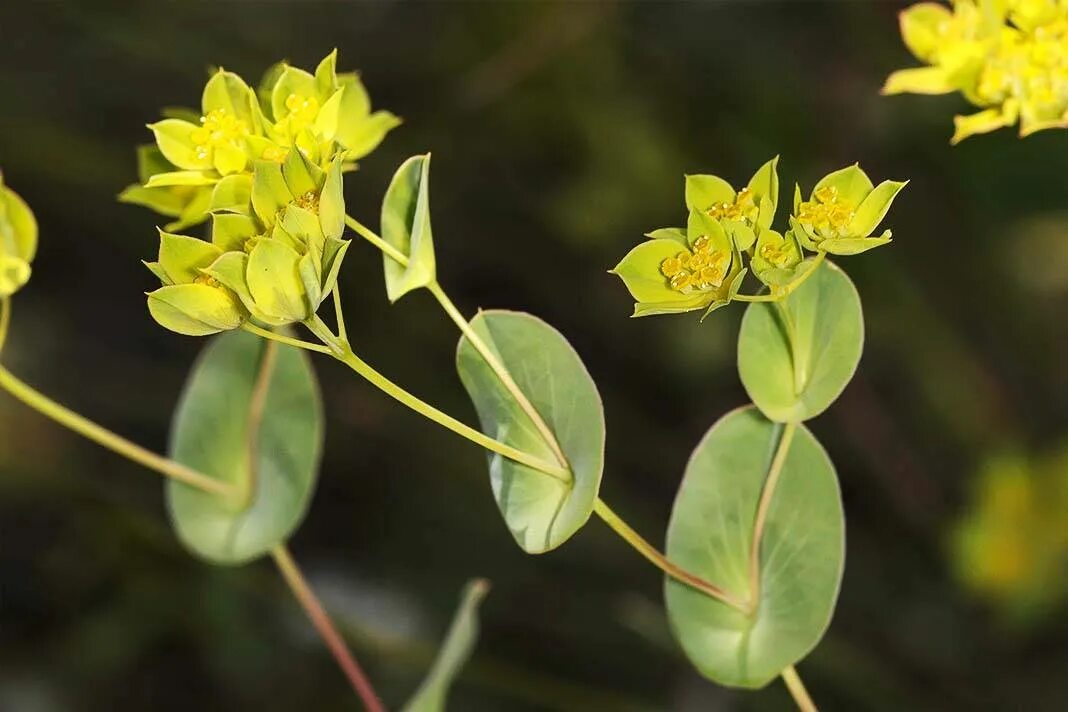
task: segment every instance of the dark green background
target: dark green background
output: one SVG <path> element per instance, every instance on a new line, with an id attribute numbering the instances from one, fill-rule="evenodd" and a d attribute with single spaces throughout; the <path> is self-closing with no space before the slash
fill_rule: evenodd
<path id="1" fill-rule="evenodd" d="M 149 319 L 142 293 L 155 285 L 138 260 L 154 256 L 156 216 L 113 199 L 135 176 L 134 150 L 163 105 L 196 105 L 209 65 L 222 65 L 252 80 L 282 56 L 308 68 L 336 45 L 342 69 L 359 68 L 377 105 L 407 119 L 346 183 L 350 212 L 374 226 L 391 172 L 410 154 L 433 150 L 432 205 L 441 279 L 461 308 L 496 307 L 528 310 L 558 327 L 581 353 L 605 397 L 609 429 L 603 497 L 658 544 L 688 452 L 717 416 L 745 401 L 733 360 L 740 306 L 719 312 L 700 327 L 693 316 L 628 320 L 631 300 L 607 270 L 649 229 L 683 222 L 682 174 L 711 171 L 738 183 L 776 152 L 787 189 L 858 159 L 874 178 L 912 179 L 891 213 L 894 245 L 841 261 L 861 289 L 869 337 L 859 376 L 829 412 L 811 424 L 839 467 L 848 518 L 848 570 L 830 634 L 799 670 L 826 710 L 1060 710 L 1068 708 L 1068 618 L 1054 611 L 1027 629 L 1015 627 L 956 583 L 946 544 L 979 462 L 1006 443 L 1040 451 L 1062 441 L 1067 413 L 1068 222 L 1068 132 L 1048 132 L 1020 142 L 1009 130 L 950 149 L 951 115 L 966 108 L 960 98 L 879 97 L 885 74 L 908 64 L 891 2 L 539 3 L 167 2 L 8 2 L 0 3 L 0 167 L 40 217 L 42 242 L 32 283 L 18 295 L 5 364 L 53 396 L 148 446 L 164 449 L 170 411 L 201 342 L 162 331 Z M 455 710 L 787 710 L 792 705 L 778 682 L 762 693 L 734 693 L 700 680 L 666 634 L 658 574 L 596 520 L 556 553 L 528 558 L 512 542 L 490 498 L 482 454 L 324 359 L 317 364 L 327 395 L 328 441 L 320 489 L 292 548 L 353 638 L 354 646 L 392 707 L 416 687 L 467 577 L 492 578 L 480 651 L 452 698 Z M 268 562 L 233 571 L 189 559 L 167 526 L 159 479 L 1 397 L 0 402 L 0 710 L 324 710 L 356 707 L 346 686 Z M 451 365 L 456 333 L 424 291 L 387 305 L 377 252 L 356 243 L 342 275 L 351 332 L 361 355 L 416 393 L 471 422 L 475 418 Z M 1038 218 L 1052 226 L 1039 235 L 1025 227 Z"/>

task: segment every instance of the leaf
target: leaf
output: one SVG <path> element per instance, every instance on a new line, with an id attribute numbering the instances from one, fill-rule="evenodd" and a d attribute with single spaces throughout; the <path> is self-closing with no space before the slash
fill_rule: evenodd
<path id="1" fill-rule="evenodd" d="M 675 256 L 684 250 L 689 250 L 688 242 L 684 248 L 674 239 L 657 238 L 648 240 L 635 246 L 610 272 L 620 277 L 631 295 L 639 304 L 650 303 L 685 303 L 694 301 L 693 295 L 686 295 L 671 288 L 666 277 L 662 274 L 661 265 L 665 259 Z"/>
<path id="2" fill-rule="evenodd" d="M 728 203 L 733 203 L 736 197 L 736 192 L 726 180 L 713 175 L 698 175 L 685 175 L 685 201 L 688 211 L 704 211 L 717 204 Z"/>
<path id="3" fill-rule="evenodd" d="M 806 428 L 797 426 L 771 499 L 760 545 L 760 597 L 755 611 L 750 615 L 669 578 L 665 584 L 667 614 L 674 634 L 690 661 L 702 674 L 720 684 L 733 687 L 761 688 L 810 652 L 824 635 L 833 614 L 844 565 L 844 519 L 836 473 L 825 451 Z M 740 601 L 750 598 L 749 568 L 756 512 L 783 426 L 770 423 L 751 405 L 727 414 L 711 428 L 692 455 L 675 502 L 667 534 L 666 553 L 672 562 L 720 586 Z"/>
<path id="4" fill-rule="evenodd" d="M 247 332 L 233 332 L 214 338 L 199 358 L 187 382 L 172 425 L 170 455 L 174 460 L 240 488 L 245 487 L 254 471 L 256 484 L 247 508 L 172 480 L 166 484 L 170 516 L 181 541 L 194 555 L 216 564 L 239 565 L 260 557 L 292 535 L 304 517 L 316 483 L 323 441 L 323 416 L 319 386 L 306 355 L 294 348 L 276 346 Z M 262 376 L 269 379 L 261 419 L 252 418 L 253 395 Z M 273 359 L 266 358 L 268 348 L 275 349 Z M 271 366 L 268 376 L 262 373 L 265 364 Z"/>
<path id="5" fill-rule="evenodd" d="M 402 712 L 444 712 L 449 688 L 471 656 L 479 635 L 478 607 L 489 592 L 489 583 L 481 578 L 468 582 L 461 596 L 461 602 L 451 624 L 445 640 L 431 669 L 423 683 L 404 707 Z"/>
<path id="6" fill-rule="evenodd" d="M 509 528 L 521 548 L 528 553 L 542 553 L 558 547 L 582 527 L 589 518 L 598 494 L 603 467 L 605 432 L 603 406 L 595 384 L 575 351 L 561 334 L 542 320 L 525 313 L 495 310 L 479 313 L 470 326 L 502 363 L 558 441 L 574 476 L 569 484 L 493 453 L 489 453 L 490 478 L 495 499 Z M 555 455 L 532 421 L 465 336 L 458 345 L 457 369 L 464 386 L 475 405 L 485 433 L 501 441 L 552 462 Z"/>
<path id="7" fill-rule="evenodd" d="M 807 280 L 781 303 L 753 303 L 746 310 L 739 335 L 738 362 L 741 380 L 751 399 L 766 416 L 775 422 L 794 422 L 808 420 L 823 412 L 842 392 L 856 370 L 863 349 L 864 329 L 861 303 L 854 285 L 840 268 L 826 261 Z"/>
<path id="8" fill-rule="evenodd" d="M 387 296 L 392 303 L 408 292 L 432 284 L 436 278 L 436 269 L 430 219 L 428 178 L 430 154 L 410 157 L 401 165 L 394 176 L 383 200 L 381 220 L 382 238 L 409 258 L 407 266 L 403 266 L 387 255 L 383 255 Z"/>

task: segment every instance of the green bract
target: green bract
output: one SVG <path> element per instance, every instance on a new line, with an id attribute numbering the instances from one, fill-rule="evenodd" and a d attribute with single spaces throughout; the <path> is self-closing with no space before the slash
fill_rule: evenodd
<path id="1" fill-rule="evenodd" d="M 213 215 L 212 242 L 163 233 L 159 261 L 148 265 L 166 286 L 149 295 L 150 310 L 158 322 L 171 330 L 190 335 L 201 335 L 236 328 L 248 317 L 264 325 L 277 326 L 309 319 L 333 290 L 349 242 L 342 239 L 345 213 L 340 156 L 324 172 L 299 149 L 290 151 L 283 165 L 268 161 L 255 162 L 250 203 L 245 212 L 218 212 Z"/>
<path id="2" fill-rule="evenodd" d="M 817 183 L 808 201 L 802 201 L 799 186 L 795 190 L 793 226 L 798 237 L 806 248 L 838 255 L 852 255 L 889 243 L 891 239 L 891 230 L 886 230 L 880 237 L 870 237 L 885 216 L 894 199 L 907 182 L 883 181 L 877 188 L 858 164 L 831 173 Z"/>
<path id="3" fill-rule="evenodd" d="M 740 286 L 744 273 L 739 252 L 720 223 L 703 211 L 690 210 L 687 229 L 661 229 L 649 234 L 650 239 L 631 250 L 611 272 L 621 278 L 636 302 L 633 317 L 704 309 L 709 312 L 729 302 Z"/>
<path id="4" fill-rule="evenodd" d="M 0 298 L 9 297 L 25 285 L 31 274 L 31 264 L 36 253 L 38 233 L 36 219 L 27 204 L 13 191 L 4 185 L 2 173 L 0 176 Z"/>
<path id="5" fill-rule="evenodd" d="M 826 253 L 848 256 L 890 242 L 890 230 L 879 237 L 870 237 L 905 183 L 886 181 L 876 188 L 856 165 L 831 174 L 818 183 L 810 201 L 803 202 L 797 188 L 789 231 L 782 233 L 772 228 L 779 196 L 778 157 L 765 163 L 739 192 L 726 181 L 714 175 L 686 175 L 685 194 L 689 216 L 687 228 L 664 228 L 647 233 L 648 241 L 633 248 L 611 272 L 621 277 L 636 302 L 634 316 L 706 310 L 704 315 L 732 301 L 778 301 L 785 298 L 807 279 Z M 750 272 L 770 292 L 766 294 L 740 294 L 745 279 Z M 806 258 L 806 250 L 816 255 Z"/>
<path id="6" fill-rule="evenodd" d="M 381 220 L 382 238 L 406 256 L 408 264 L 402 265 L 388 255 L 383 255 L 387 295 L 392 303 L 408 292 L 433 283 L 436 278 L 436 263 L 431 228 L 429 202 L 429 173 L 430 155 L 411 157 L 400 166 L 390 184 L 383 201 Z"/>

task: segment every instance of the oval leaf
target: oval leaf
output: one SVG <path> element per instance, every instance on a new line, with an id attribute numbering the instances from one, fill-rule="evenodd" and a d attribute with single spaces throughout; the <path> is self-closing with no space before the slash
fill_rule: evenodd
<path id="1" fill-rule="evenodd" d="M 827 454 L 807 429 L 799 425 L 792 439 L 770 503 L 760 545 L 760 598 L 752 614 L 747 614 L 669 578 L 665 583 L 666 607 L 673 632 L 691 662 L 704 675 L 718 683 L 732 687 L 759 688 L 770 682 L 786 667 L 799 661 L 816 645 L 829 625 L 838 595 L 844 564 L 844 519 L 837 478 Z M 710 429 L 691 457 L 674 506 L 667 535 L 666 554 L 674 563 L 720 586 L 739 600 L 750 600 L 750 558 L 756 512 L 783 428 L 765 419 L 754 407 L 748 407 L 728 413 Z"/>
<path id="2" fill-rule="evenodd" d="M 291 535 L 305 515 L 316 482 L 323 440 L 323 416 L 319 386 L 307 357 L 298 350 L 273 344 L 246 332 L 231 332 L 215 338 L 202 353 L 192 372 L 178 406 L 172 428 L 170 456 L 177 461 L 245 490 L 254 474 L 255 489 L 249 494 L 247 507 L 171 480 L 166 484 L 171 519 L 183 544 L 197 556 L 217 564 L 238 565 L 259 557 Z"/>
<path id="3" fill-rule="evenodd" d="M 408 292 L 428 285 L 436 280 L 436 268 L 431 228 L 428 190 L 430 154 L 411 157 L 397 171 L 387 191 L 382 205 L 381 226 L 383 239 L 408 257 L 408 265 L 401 265 L 388 255 L 383 255 L 387 296 L 392 303 Z"/>
<path id="4" fill-rule="evenodd" d="M 778 422 L 797 422 L 810 419 L 821 413 L 839 396 L 854 374 L 863 350 L 864 328 L 861 304 L 856 288 L 842 270 L 826 261 L 794 292 L 781 303 L 751 303 L 744 314 L 739 338 L 738 359 L 740 377 L 749 396 L 767 417 Z"/>
<path id="5" fill-rule="evenodd" d="M 475 579 L 467 584 L 461 597 L 461 602 L 451 624 L 445 640 L 428 675 L 413 697 L 403 708 L 403 712 L 444 712 L 449 688 L 471 656 L 479 637 L 478 607 L 489 591 L 489 583 L 482 579 Z"/>
<path id="6" fill-rule="evenodd" d="M 541 320 L 526 313 L 494 310 L 480 313 L 471 323 L 471 327 L 504 366 L 555 436 L 568 462 L 574 478 L 570 484 L 493 453 L 489 453 L 491 484 L 495 498 L 509 528 L 520 547 L 530 554 L 542 553 L 558 547 L 583 526 L 591 514 L 598 495 L 603 466 L 605 435 L 603 406 L 595 384 L 576 352 L 559 332 Z M 552 462 L 555 454 L 530 418 L 466 337 L 460 340 L 457 353 L 457 371 L 478 413 L 485 433 L 496 439 Z"/>

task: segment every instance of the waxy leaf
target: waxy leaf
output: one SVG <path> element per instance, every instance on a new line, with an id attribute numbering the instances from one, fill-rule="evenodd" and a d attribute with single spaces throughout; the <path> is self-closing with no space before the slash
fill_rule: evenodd
<path id="1" fill-rule="evenodd" d="M 779 422 L 804 421 L 819 415 L 839 396 L 853 376 L 861 357 L 864 335 L 863 315 L 859 296 L 853 284 L 841 269 L 826 260 L 796 291 L 779 303 L 751 303 L 743 316 L 738 345 L 738 363 L 741 380 L 752 401 L 770 419 Z"/>
<path id="2" fill-rule="evenodd" d="M 542 553 L 558 547 L 582 527 L 591 515 L 598 493 L 603 468 L 605 429 L 603 407 L 598 391 L 583 363 L 565 338 L 551 326 L 529 314 L 497 310 L 480 313 L 470 326 L 504 366 L 554 435 L 570 467 L 572 478 L 570 484 L 494 453 L 488 453 L 492 490 L 505 521 L 520 547 L 528 553 Z M 529 416 L 466 337 L 460 340 L 457 355 L 457 371 L 477 410 L 485 433 L 503 442 L 554 463 L 554 453 Z"/>
<path id="3" fill-rule="evenodd" d="M 436 269 L 430 219 L 429 196 L 429 171 L 430 155 L 409 157 L 398 169 L 387 191 L 382 205 L 381 226 L 383 239 L 398 250 L 408 258 L 407 266 L 401 265 L 387 254 L 383 255 L 387 296 L 392 303 L 408 292 L 433 283 L 436 278 Z"/>
<path id="4" fill-rule="evenodd" d="M 167 483 L 168 503 L 172 521 L 182 542 L 196 556 L 217 564 L 238 565 L 262 556 L 293 533 L 305 515 L 317 478 L 323 439 L 323 416 L 319 387 L 307 357 L 299 350 L 271 343 L 245 332 L 233 332 L 214 338 L 195 365 L 178 406 L 172 428 L 170 456 L 177 461 L 230 484 L 249 496 L 232 499 L 204 492 L 172 480 Z"/>
<path id="5" fill-rule="evenodd" d="M 759 601 L 749 614 L 672 579 L 665 580 L 666 610 L 674 634 L 690 661 L 702 674 L 720 684 L 734 687 L 761 688 L 813 649 L 828 627 L 836 603 L 844 564 L 844 518 L 836 474 L 826 452 L 804 426 L 797 426 L 772 493 L 759 546 Z M 728 413 L 711 428 L 692 455 L 675 502 L 667 534 L 666 552 L 671 561 L 717 585 L 739 601 L 749 601 L 752 588 L 750 565 L 756 513 L 784 427 L 768 421 L 752 406 Z"/>
<path id="6" fill-rule="evenodd" d="M 477 578 L 467 584 L 445 640 L 429 673 L 413 697 L 403 708 L 403 712 L 444 712 L 449 688 L 471 656 L 479 637 L 478 607 L 489 591 L 489 582 Z"/>

